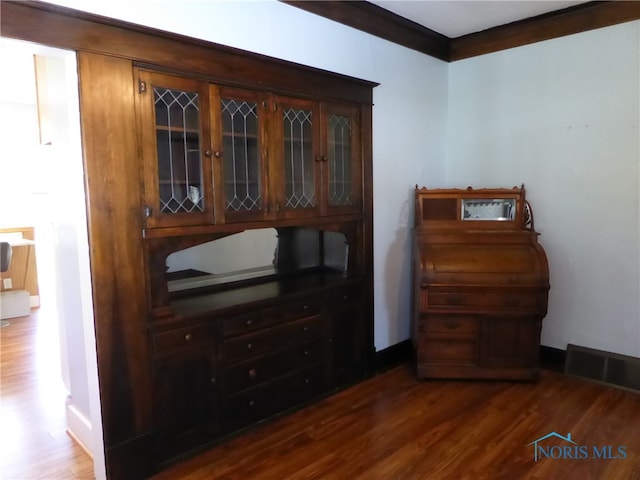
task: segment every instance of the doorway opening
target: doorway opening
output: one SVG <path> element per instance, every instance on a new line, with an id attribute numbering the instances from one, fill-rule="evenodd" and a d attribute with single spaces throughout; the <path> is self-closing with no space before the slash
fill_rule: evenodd
<path id="1" fill-rule="evenodd" d="M 30 227 L 34 232 L 32 260 L 35 260 L 36 290 L 21 283 L 15 287 L 29 289 L 29 314 L 5 319 L 8 325 L 0 329 L 2 347 L 2 431 L 0 441 L 3 451 L 3 472 L 15 478 L 41 478 L 28 468 L 39 468 L 48 453 L 37 449 L 54 448 L 55 456 L 67 459 L 71 465 L 49 461 L 45 463 L 71 469 L 79 445 L 94 458 L 89 464 L 92 478 L 105 478 L 104 459 L 96 357 L 80 131 L 76 53 L 0 37 L 0 62 L 7 67 L 0 81 L 0 190 L 0 231 Z M 2 290 L 14 290 L 12 279 L 5 284 L 3 277 Z M 56 471 L 38 472 L 48 478 L 56 477 Z M 12 242 L 21 242 L 14 236 Z"/>

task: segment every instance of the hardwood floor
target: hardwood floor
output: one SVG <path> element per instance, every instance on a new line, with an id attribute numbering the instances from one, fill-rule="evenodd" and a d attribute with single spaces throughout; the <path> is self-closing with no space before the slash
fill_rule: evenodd
<path id="1" fill-rule="evenodd" d="M 9 325 L 0 329 L 0 478 L 4 480 L 67 479 L 93 479 L 93 464 L 90 456 L 66 434 L 65 402 L 66 394 L 60 377 L 60 361 L 57 346 L 58 335 L 51 317 L 44 307 L 33 311 L 30 316 L 9 319 Z"/>
<path id="2" fill-rule="evenodd" d="M 640 395 L 584 381 L 546 370 L 538 383 L 439 381 L 416 381 L 410 367 L 405 364 L 290 415 L 263 424 L 256 429 L 156 474 L 155 480 L 255 479 L 260 480 L 302 479 L 357 479 L 370 480 L 529 479 L 640 479 Z M 0 329 L 1 393 L 0 428 L 0 478 L 7 480 L 54 479 L 92 479 L 93 473 L 91 458 L 65 433 L 64 392 L 54 378 L 58 360 L 45 352 L 52 334 L 43 311 L 35 315 L 10 320 L 11 326 Z M 543 448 L 536 463 L 532 442 L 552 432 L 572 439 L 577 445 L 552 437 L 540 442 Z M 614 457 L 623 446 L 625 458 L 592 458 L 610 452 Z M 558 458 L 565 455 L 582 457 L 586 453 L 589 458 Z"/>
<path id="3" fill-rule="evenodd" d="M 155 475 L 155 480 L 198 479 L 426 479 L 640 479 L 640 395 L 587 382 L 550 371 L 544 371 L 538 384 L 497 382 L 431 381 L 418 382 L 407 365 L 395 369 L 298 412 L 262 426 L 254 431 Z M 552 458 L 567 454 L 580 457 L 583 451 L 558 438 L 550 438 L 539 443 L 551 457 L 534 460 L 534 441 L 552 432 L 571 437 L 591 457 L 608 453 L 608 445 L 616 455 L 618 446 L 625 447 L 625 458 Z"/>

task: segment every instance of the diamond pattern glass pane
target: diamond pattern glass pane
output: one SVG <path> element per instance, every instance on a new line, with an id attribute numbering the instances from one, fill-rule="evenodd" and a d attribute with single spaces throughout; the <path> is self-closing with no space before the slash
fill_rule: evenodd
<path id="1" fill-rule="evenodd" d="M 330 206 L 343 206 L 352 204 L 351 177 L 351 123 L 349 117 L 340 115 L 330 115 L 328 121 L 328 150 L 327 155 L 329 183 L 328 188 L 328 201 Z"/>
<path id="2" fill-rule="evenodd" d="M 221 99 L 221 108 L 224 148 L 223 163 L 224 175 L 225 207 L 227 211 L 243 212 L 260 210 L 262 201 L 261 197 L 260 150 L 258 132 L 258 108 L 255 102 L 238 101 L 231 99 Z"/>
<path id="3" fill-rule="evenodd" d="M 316 199 L 313 158 L 312 131 L 312 111 L 289 108 L 291 109 L 283 109 L 285 179 L 285 207 L 290 208 L 306 208 L 314 206 Z"/>
<path id="4" fill-rule="evenodd" d="M 162 213 L 183 213 L 203 210 L 204 206 L 202 178 L 203 179 L 200 142 L 198 93 L 154 87 L 154 92 L 158 162 L 160 207 Z"/>

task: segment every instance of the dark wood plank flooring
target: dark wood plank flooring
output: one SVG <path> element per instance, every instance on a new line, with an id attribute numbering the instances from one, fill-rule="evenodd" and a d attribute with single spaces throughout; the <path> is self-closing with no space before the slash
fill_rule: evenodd
<path id="1" fill-rule="evenodd" d="M 410 367 L 401 366 L 295 413 L 264 424 L 253 431 L 170 468 L 155 476 L 156 480 L 197 479 L 427 479 L 431 480 L 448 479 L 640 479 L 640 395 L 568 377 L 560 373 L 545 370 L 538 383 L 442 381 L 416 381 Z M 541 443 L 553 457 L 534 460 L 534 446 L 529 443 L 552 432 L 565 436 L 570 433 L 573 441 L 588 449 L 589 458 L 562 458 L 562 454 L 570 444 L 555 437 Z M 594 446 L 601 456 L 608 445 L 615 454 L 618 446 L 624 447 L 625 458 L 592 458 Z M 576 457 L 582 455 L 578 449 L 567 452 Z"/>
<path id="2" fill-rule="evenodd" d="M 383 480 L 514 479 L 640 479 L 640 395 L 574 378 L 545 369 L 538 383 L 439 381 L 416 381 L 409 365 L 403 365 L 325 399 L 302 410 L 265 423 L 243 435 L 168 468 L 153 477 L 157 480 L 251 479 L 264 480 L 297 479 L 379 479 Z M 11 480 L 93 478 L 91 458 L 65 433 L 64 394 L 54 379 L 56 359 L 46 349 L 53 333 L 43 311 L 30 316 L 10 320 L 11 326 L 0 329 L 0 479 Z M 542 458 L 535 462 L 533 441 L 552 432 L 571 437 L 580 447 L 588 448 L 589 458 Z M 561 453 L 573 445 L 552 437 L 543 443 L 553 455 Z M 613 454 L 624 446 L 625 458 L 593 458 L 593 448 L 604 453 L 609 445 Z"/>

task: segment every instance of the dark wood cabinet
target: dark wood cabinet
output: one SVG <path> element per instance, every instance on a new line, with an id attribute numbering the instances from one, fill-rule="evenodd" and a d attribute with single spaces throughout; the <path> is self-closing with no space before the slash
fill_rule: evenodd
<path id="1" fill-rule="evenodd" d="M 359 106 L 354 104 L 290 97 L 257 90 L 238 88 L 136 68 L 137 88 L 145 207 L 147 228 L 267 221 L 362 213 L 362 185 L 361 128 Z"/>
<path id="2" fill-rule="evenodd" d="M 195 447 L 220 432 L 220 417 L 217 354 L 215 333 L 211 324 L 202 326 L 181 328 L 151 335 L 154 351 L 153 374 L 153 383 L 154 387 L 153 402 L 154 419 L 156 430 L 156 447 L 160 457 L 169 458 Z"/>
<path id="3" fill-rule="evenodd" d="M 369 127 L 364 125 L 370 106 L 329 98 L 287 95 L 283 92 L 228 85 L 202 77 L 155 71 L 146 66 L 133 66 L 142 186 L 142 210 L 145 214 L 144 245 L 147 270 L 149 314 L 147 325 L 152 345 L 154 459 L 159 465 L 219 439 L 226 435 L 364 378 L 371 369 L 372 341 L 370 274 L 370 231 L 364 228 L 370 213 L 370 203 L 365 204 L 363 142 L 370 137 Z M 227 265 L 232 270 L 222 275 L 196 264 L 192 267 L 198 277 L 193 286 L 176 290 L 167 269 L 167 258 L 171 254 L 257 229 L 275 229 L 277 246 L 266 263 L 247 269 Z M 238 252 L 232 241 L 209 256 L 253 255 L 253 251 Z M 243 246 L 258 251 L 261 245 Z"/>
<path id="4" fill-rule="evenodd" d="M 333 389 L 365 378 L 368 352 L 364 336 L 365 320 L 362 306 L 361 279 L 323 268 L 316 269 L 202 289 L 195 292 L 183 292 L 171 301 L 172 315 L 159 318 L 150 324 L 154 359 L 154 419 L 158 461 L 166 461 L 246 426 L 292 408 Z"/>
<path id="5" fill-rule="evenodd" d="M 542 320 L 546 314 L 549 283 L 547 259 L 534 228 L 531 208 L 526 201 L 524 188 L 502 189 L 420 189 L 416 188 L 416 224 L 414 232 L 414 290 L 412 337 L 418 377 L 533 379 L 537 377 L 539 343 Z"/>

